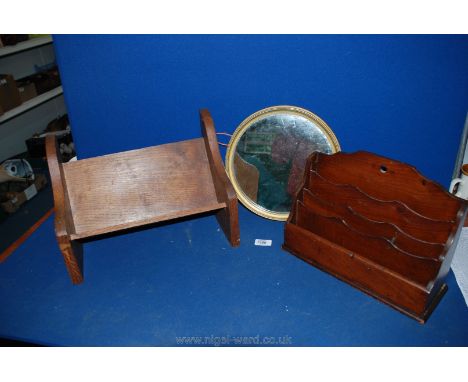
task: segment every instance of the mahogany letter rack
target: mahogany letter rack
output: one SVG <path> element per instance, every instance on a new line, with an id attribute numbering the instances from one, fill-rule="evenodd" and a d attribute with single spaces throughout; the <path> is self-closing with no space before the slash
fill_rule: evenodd
<path id="1" fill-rule="evenodd" d="M 341 152 L 331 155 L 315 152 L 308 158 L 302 185 L 295 197 L 290 215 L 286 224 L 283 248 L 296 256 L 344 281 L 424 324 L 447 290 L 444 278 L 448 272 L 459 236 L 467 213 L 467 203 L 444 190 L 440 185 L 424 177 L 413 167 L 404 163 L 361 151 L 349 154 Z"/>
<path id="2" fill-rule="evenodd" d="M 73 283 L 77 284 L 83 281 L 83 255 L 80 240 L 104 234 L 215 210 L 218 221 L 231 245 L 236 247 L 240 242 L 237 196 L 225 171 L 219 150 L 213 121 L 208 110 L 200 110 L 202 138 L 150 147 L 65 163 L 61 163 L 55 136 L 48 136 L 46 140 L 47 159 L 52 183 L 55 207 L 55 228 L 57 240 L 69 274 Z"/>

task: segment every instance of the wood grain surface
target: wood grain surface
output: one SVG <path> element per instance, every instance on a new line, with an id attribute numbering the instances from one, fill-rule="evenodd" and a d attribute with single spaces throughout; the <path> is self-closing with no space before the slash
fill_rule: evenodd
<path id="1" fill-rule="evenodd" d="M 397 247 L 389 240 L 381 237 L 373 236 L 367 233 L 362 233 L 351 228 L 341 218 L 333 217 L 326 217 L 314 212 L 300 201 L 297 201 L 296 222 L 297 225 L 325 239 L 333 242 L 348 250 L 361 254 L 368 259 L 397 273 L 406 278 L 426 287 L 437 275 L 440 265 L 438 260 L 428 257 L 414 255 L 408 252 L 404 252 Z"/>
<path id="2" fill-rule="evenodd" d="M 394 224 L 385 222 L 372 221 L 355 212 L 348 206 L 341 204 L 328 203 L 322 200 L 310 191 L 304 188 L 302 200 L 305 205 L 322 216 L 340 218 L 349 226 L 356 231 L 378 237 L 384 238 L 392 242 L 395 246 L 403 251 L 419 256 L 440 260 L 440 255 L 443 251 L 445 245 L 423 241 L 416 238 L 404 232 L 401 228 Z"/>
<path id="3" fill-rule="evenodd" d="M 445 244 L 452 231 L 453 226 L 453 222 L 443 221 L 431 219 L 412 210 L 399 200 L 384 201 L 376 199 L 361 191 L 353 185 L 347 184 L 337 184 L 330 181 L 314 171 L 310 171 L 307 189 L 320 198 L 326 201 L 349 206 L 353 211 L 371 220 L 381 222 L 388 222 L 397 226 L 403 231 L 416 238 L 425 241 L 442 244 Z"/>
<path id="4" fill-rule="evenodd" d="M 78 242 L 72 242 L 70 238 L 70 233 L 74 231 L 74 226 L 72 214 L 69 201 L 67 187 L 64 180 L 63 169 L 61 161 L 61 156 L 58 147 L 56 136 L 48 136 L 46 139 L 46 152 L 54 199 L 55 217 L 55 228 L 56 238 L 68 272 L 71 279 L 74 284 L 80 284 L 83 280 L 83 256 L 82 245 Z"/>
<path id="5" fill-rule="evenodd" d="M 53 190 L 56 215 L 55 222 L 57 240 L 73 283 L 79 283 L 83 281 L 82 266 L 82 247 L 79 240 L 103 234 L 182 217 L 189 216 L 205 212 L 216 211 L 216 216 L 230 244 L 236 247 L 241 242 L 238 221 L 237 197 L 224 169 L 223 163 L 220 155 L 213 121 L 208 110 L 200 110 L 202 138 L 195 139 L 134 150 L 61 164 L 55 137 L 46 137 L 47 155 Z"/>
<path id="6" fill-rule="evenodd" d="M 293 207 L 285 227 L 285 239 L 283 248 L 309 263 L 343 280 L 422 323 L 426 321 L 431 313 L 447 290 L 444 279 L 450 267 L 457 241 L 467 214 L 467 202 L 451 195 L 440 186 L 419 174 L 416 169 L 403 163 L 364 152 L 350 154 L 340 153 L 329 155 L 316 152 L 308 158 L 302 184 L 293 201 Z"/>
<path id="7" fill-rule="evenodd" d="M 413 167 L 404 163 L 363 151 L 359 151 L 351 154 L 342 152 L 335 154 L 332 161 L 322 159 L 327 154 L 317 153 L 313 168 L 316 172 L 332 182 L 344 184 L 352 184 L 370 196 L 383 201 L 395 200 L 402 201 L 410 208 L 420 214 L 432 219 L 444 221 L 453 221 L 459 209 L 460 201 L 450 194 L 439 184 L 426 178 Z"/>
<path id="8" fill-rule="evenodd" d="M 292 223 L 285 232 L 285 249 L 291 252 L 298 257 L 348 282 L 362 290 L 388 302 L 398 301 L 398 305 L 409 311 L 423 312 L 425 308 L 425 300 L 429 293 L 426 288 L 374 263 L 361 254 L 352 252 Z"/>
<path id="9" fill-rule="evenodd" d="M 193 140 L 135 150 L 67 163 L 63 165 L 66 183 L 69 193 L 71 208 L 75 229 L 75 238 L 81 238 L 155 222 L 225 207 L 225 203 L 217 201 L 216 195 L 204 146 L 204 140 L 201 138 Z"/>
<path id="10" fill-rule="evenodd" d="M 220 153 L 213 120 L 207 109 L 202 109 L 199 114 L 200 116 L 200 124 L 203 138 L 212 176 L 212 182 L 215 188 L 218 201 L 225 203 L 226 207 L 220 210 L 216 213 L 216 217 L 231 245 L 236 246 L 240 245 L 240 232 L 238 218 L 238 202 L 236 193 L 229 178 L 228 178 Z"/>

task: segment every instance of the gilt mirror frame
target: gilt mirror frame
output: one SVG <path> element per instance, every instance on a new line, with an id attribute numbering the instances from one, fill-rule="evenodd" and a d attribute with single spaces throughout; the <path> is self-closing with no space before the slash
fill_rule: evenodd
<path id="1" fill-rule="evenodd" d="M 326 137 L 333 153 L 337 152 L 341 150 L 338 140 L 330 127 L 319 117 L 313 113 L 300 107 L 285 105 L 270 107 L 260 110 L 246 118 L 237 128 L 234 132 L 227 147 L 225 161 L 226 171 L 237 194 L 239 201 L 248 209 L 258 215 L 273 220 L 286 221 L 290 212 L 279 212 L 270 210 L 258 204 L 249 198 L 239 184 L 236 178 L 234 162 L 235 155 L 238 144 L 244 133 L 254 124 L 258 121 L 272 115 L 285 114 L 300 116 L 312 122 L 315 126 L 319 128 Z"/>

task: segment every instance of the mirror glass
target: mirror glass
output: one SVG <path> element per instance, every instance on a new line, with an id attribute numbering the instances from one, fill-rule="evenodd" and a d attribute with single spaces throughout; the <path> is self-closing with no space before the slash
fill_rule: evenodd
<path id="1" fill-rule="evenodd" d="M 292 200 L 302 181 L 306 159 L 312 152 L 317 151 L 331 154 L 340 150 L 339 144 L 335 136 L 326 123 L 314 114 L 307 110 L 291 106 L 276 106 L 261 110 L 244 120 L 234 133 L 229 144 L 226 159 L 227 172 L 241 202 L 248 208 L 261 216 L 276 220 L 286 220 L 292 205 Z"/>

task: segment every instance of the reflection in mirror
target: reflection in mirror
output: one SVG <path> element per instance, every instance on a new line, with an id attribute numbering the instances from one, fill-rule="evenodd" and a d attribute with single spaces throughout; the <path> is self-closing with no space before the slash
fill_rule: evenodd
<path id="1" fill-rule="evenodd" d="M 302 180 L 306 159 L 314 151 L 319 151 L 330 154 L 340 150 L 338 142 L 330 128 L 319 117 L 308 111 L 300 108 L 288 106 L 279 106 L 262 110 L 247 118 L 238 128 L 234 134 L 229 145 L 226 160 L 227 169 L 241 202 L 248 208 L 262 216 L 278 220 L 286 220 L 291 208 L 292 199 L 299 187 Z"/>

